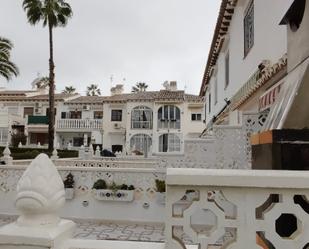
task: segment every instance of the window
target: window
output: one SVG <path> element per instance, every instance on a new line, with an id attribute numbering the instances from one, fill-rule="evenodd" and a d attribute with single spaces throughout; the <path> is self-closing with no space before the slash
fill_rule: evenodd
<path id="1" fill-rule="evenodd" d="M 34 113 L 34 108 L 32 107 L 24 107 L 24 118 L 27 116 L 32 116 Z"/>
<path id="2" fill-rule="evenodd" d="M 82 117 L 82 112 L 80 111 L 70 111 L 69 116 L 67 113 L 66 118 L 75 119 L 81 119 Z"/>
<path id="3" fill-rule="evenodd" d="M 217 82 L 217 76 L 215 77 L 214 88 L 214 103 L 216 106 L 218 99 L 218 88 L 217 84 L 218 80 Z"/>
<path id="4" fill-rule="evenodd" d="M 133 109 L 131 115 L 131 128 L 134 129 L 152 129 L 152 111 L 150 108 L 143 106 L 138 106 Z"/>
<path id="5" fill-rule="evenodd" d="M 111 121 L 122 121 L 122 110 L 112 110 L 111 113 Z"/>
<path id="6" fill-rule="evenodd" d="M 192 113 L 191 116 L 191 120 L 194 121 L 201 121 L 202 117 L 201 113 Z"/>
<path id="7" fill-rule="evenodd" d="M 252 0 L 249 4 L 247 10 L 245 14 L 244 21 L 244 55 L 246 56 L 249 52 L 252 47 L 253 47 L 254 43 L 254 1 Z"/>
<path id="8" fill-rule="evenodd" d="M 137 135 L 132 136 L 130 140 L 130 147 L 131 151 L 138 151 L 144 154 L 146 151 L 146 147 L 148 152 L 150 151 L 150 148 L 152 144 L 152 140 L 150 136 L 145 134 L 135 134 Z"/>
<path id="9" fill-rule="evenodd" d="M 93 116 L 94 119 L 103 119 L 103 111 L 94 111 Z"/>
<path id="10" fill-rule="evenodd" d="M 174 134 L 164 134 L 159 137 L 159 152 L 180 152 L 180 140 L 178 136 Z"/>
<path id="11" fill-rule="evenodd" d="M 159 108 L 158 113 L 158 128 L 165 129 L 180 129 L 180 109 L 176 106 L 170 105 L 166 105 L 164 106 Z"/>
<path id="12" fill-rule="evenodd" d="M 225 59 L 225 88 L 227 88 L 229 84 L 229 79 L 230 81 L 229 76 L 230 73 L 229 70 L 230 72 L 229 67 L 229 62 L 230 64 L 229 59 L 230 55 L 229 54 L 229 50 L 226 54 Z"/>
<path id="13" fill-rule="evenodd" d="M 209 92 L 208 99 L 208 108 L 210 114 L 211 112 L 211 95 Z"/>
<path id="14" fill-rule="evenodd" d="M 65 112 L 61 112 L 61 119 L 66 119 L 67 118 L 67 114 L 69 114 Z"/>
<path id="15" fill-rule="evenodd" d="M 6 144 L 8 141 L 8 136 L 9 132 L 8 128 L 4 127 L 5 128 L 0 128 L 0 144 Z"/>

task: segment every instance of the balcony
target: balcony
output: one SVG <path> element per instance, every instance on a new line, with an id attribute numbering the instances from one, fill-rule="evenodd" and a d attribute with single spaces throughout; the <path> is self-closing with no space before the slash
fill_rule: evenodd
<path id="1" fill-rule="evenodd" d="M 48 122 L 48 117 L 46 116 L 28 116 L 28 125 L 43 125 L 41 124 L 45 125 L 46 124 L 47 126 Z"/>
<path id="2" fill-rule="evenodd" d="M 57 121 L 57 129 L 61 129 L 64 130 L 68 129 L 73 130 L 71 129 L 84 130 L 101 130 L 103 127 L 103 123 L 101 119 L 62 119 Z"/>

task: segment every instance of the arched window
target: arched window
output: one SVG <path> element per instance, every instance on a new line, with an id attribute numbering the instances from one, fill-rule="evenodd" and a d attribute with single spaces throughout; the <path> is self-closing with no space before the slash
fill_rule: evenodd
<path id="1" fill-rule="evenodd" d="M 180 152 L 181 148 L 181 142 L 179 138 L 176 134 L 164 134 L 159 137 L 159 152 Z"/>
<path id="2" fill-rule="evenodd" d="M 145 134 L 137 134 L 133 136 L 132 136 L 130 140 L 130 147 L 131 151 L 138 151 L 144 154 L 146 152 L 146 148 L 147 148 L 147 152 L 150 152 L 150 148 L 152 144 L 152 140 L 150 136 Z"/>
<path id="3" fill-rule="evenodd" d="M 167 129 L 180 129 L 180 110 L 177 106 L 171 105 L 163 105 L 165 106 L 160 107 L 158 111 L 158 128 Z"/>
<path id="4" fill-rule="evenodd" d="M 152 129 L 152 110 L 148 107 L 142 106 L 138 106 L 133 109 L 131 115 L 131 128 L 134 129 Z"/>

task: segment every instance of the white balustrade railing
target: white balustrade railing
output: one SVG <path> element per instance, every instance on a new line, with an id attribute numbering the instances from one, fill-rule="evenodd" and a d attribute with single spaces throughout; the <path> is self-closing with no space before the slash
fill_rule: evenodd
<path id="1" fill-rule="evenodd" d="M 57 128 L 60 129 L 94 129 L 99 130 L 103 128 L 101 119 L 59 119 L 61 120 L 57 120 Z"/>
<path id="2" fill-rule="evenodd" d="M 105 169 L 112 168 L 124 168 L 122 169 L 129 168 L 138 168 L 142 169 L 157 168 L 157 164 L 156 161 L 142 161 L 126 160 L 128 161 L 121 160 L 117 161 L 105 160 L 77 160 L 71 159 L 69 160 L 62 159 L 58 160 L 53 161 L 58 168 L 60 166 L 65 167 L 73 167 L 94 168 L 107 168 Z"/>
<path id="3" fill-rule="evenodd" d="M 309 181 L 309 172 L 289 171 L 265 171 L 243 170 L 220 170 L 198 169 L 167 169 L 166 218 L 166 249 L 183 249 L 188 243 L 202 249 L 212 248 L 237 249 L 263 249 L 267 248 L 278 249 L 306 249 L 309 245 L 309 217 L 308 213 Z M 189 204 L 179 207 L 187 193 L 194 193 Z"/>

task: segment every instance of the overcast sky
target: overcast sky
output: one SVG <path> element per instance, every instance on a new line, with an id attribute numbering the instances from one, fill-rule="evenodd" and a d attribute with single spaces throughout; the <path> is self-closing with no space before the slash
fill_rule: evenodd
<path id="1" fill-rule="evenodd" d="M 113 74 L 113 84 L 124 83 L 127 93 L 136 82 L 146 82 L 149 86 L 149 90 L 160 90 L 165 80 L 177 80 L 179 89 L 184 89 L 185 85 L 188 93 L 198 94 L 219 9 L 220 1 L 215 0 L 69 0 L 74 13 L 66 28 L 57 28 L 54 33 L 54 51 L 56 82 L 57 91 L 61 91 L 66 85 L 73 85 L 83 96 L 87 85 L 94 83 L 99 85 L 102 90 L 103 95 L 109 95 L 111 84 L 110 78 Z M 11 40 L 14 44 L 12 59 L 18 66 L 21 74 L 7 84 L 1 77 L 0 86 L 6 86 L 11 89 L 29 89 L 31 83 L 39 72 L 41 76 L 48 75 L 48 30 L 41 25 L 31 26 L 27 22 L 26 15 L 21 6 L 22 0 L 1 0 L 0 17 L 0 35 Z"/>

